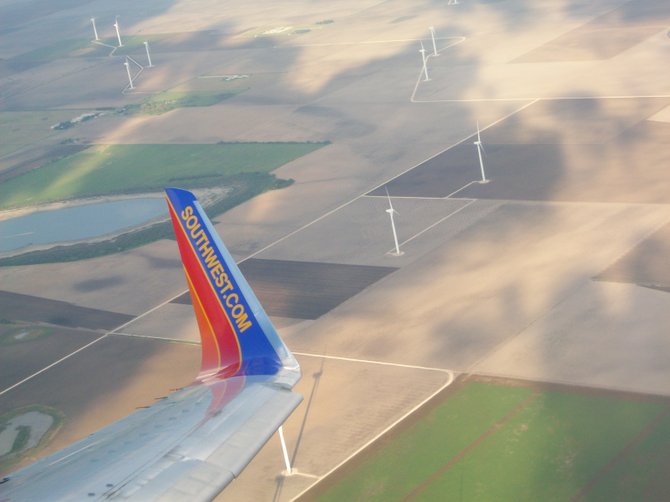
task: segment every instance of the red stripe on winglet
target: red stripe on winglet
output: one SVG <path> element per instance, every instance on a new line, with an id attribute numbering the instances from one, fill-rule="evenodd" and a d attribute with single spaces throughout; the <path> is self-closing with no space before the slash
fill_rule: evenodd
<path id="1" fill-rule="evenodd" d="M 191 286 L 192 300 L 199 326 L 202 345 L 202 357 L 201 376 L 209 375 L 222 372 L 222 376 L 231 376 L 239 370 L 241 363 L 240 348 L 233 329 L 193 248 L 168 198 L 171 217 L 183 265 Z M 200 308 L 195 308 L 198 303 Z"/>

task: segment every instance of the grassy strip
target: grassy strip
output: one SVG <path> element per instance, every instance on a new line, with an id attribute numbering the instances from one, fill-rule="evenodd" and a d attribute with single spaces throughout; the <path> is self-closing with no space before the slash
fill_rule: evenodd
<path id="1" fill-rule="evenodd" d="M 232 143 L 228 144 L 170 144 L 160 145 L 152 144 L 95 146 L 8 180 L 0 185 L 0 209 L 5 209 L 36 205 L 42 203 L 103 195 L 159 191 L 168 186 L 175 185 L 187 188 L 206 187 L 218 184 L 219 180 L 245 173 L 268 173 L 288 162 L 322 147 L 326 143 Z"/>
<path id="2" fill-rule="evenodd" d="M 372 454 L 323 489 L 314 489 L 304 500 L 401 500 L 410 493 L 415 500 L 461 500 L 465 501 L 526 500 L 569 500 L 665 408 L 666 404 L 658 401 L 637 401 L 604 395 L 587 395 L 543 389 L 514 413 L 508 412 L 532 390 L 502 385 L 469 382 L 410 427 L 392 436 Z M 659 453 L 664 446 L 663 458 L 665 462 L 656 472 L 665 472 L 670 456 L 667 451 L 670 422 L 658 431 L 658 438 L 663 446 L 655 448 Z M 643 494 L 634 487 L 622 500 L 639 500 Z M 654 443 L 650 437 L 647 445 L 640 445 L 640 457 L 646 458 Z M 607 500 L 616 490 L 605 490 L 596 500 Z M 613 473 L 603 485 L 607 485 L 618 473 Z"/>
<path id="3" fill-rule="evenodd" d="M 170 221 L 122 234 L 109 240 L 98 242 L 58 246 L 43 250 L 30 252 L 15 256 L 0 259 L 0 267 L 5 266 L 34 265 L 33 264 L 74 261 L 102 256 L 124 251 L 166 238 L 173 239 L 174 235 Z M 233 177 L 221 179 L 213 186 L 220 185 L 232 186 L 231 192 L 221 200 L 205 207 L 209 216 L 213 217 L 226 211 L 265 191 L 282 188 L 291 184 L 292 180 L 277 179 L 274 175 L 266 173 L 245 173 Z"/>
<path id="4" fill-rule="evenodd" d="M 107 56 L 115 48 L 115 55 L 131 55 L 144 50 L 144 40 L 152 43 L 167 38 L 171 34 L 151 34 L 143 36 L 127 35 L 122 36 L 123 47 L 117 48 L 118 40 L 116 36 L 103 38 L 96 44 L 90 39 L 81 38 L 75 39 L 66 39 L 54 42 L 48 46 L 42 47 L 17 55 L 12 59 L 18 62 L 42 62 L 71 57 L 100 57 Z"/>
<path id="5" fill-rule="evenodd" d="M 137 112 L 149 115 L 159 115 L 178 108 L 187 107 L 202 107 L 211 106 L 219 103 L 238 94 L 240 90 L 234 91 L 218 92 L 212 91 L 208 92 L 204 91 L 166 91 L 153 96 L 144 102 L 137 106 Z"/>

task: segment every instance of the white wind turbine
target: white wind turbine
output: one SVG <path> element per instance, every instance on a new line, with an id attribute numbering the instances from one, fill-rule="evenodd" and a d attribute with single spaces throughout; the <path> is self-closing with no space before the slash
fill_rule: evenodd
<path id="1" fill-rule="evenodd" d="M 92 24 L 95 38 L 96 41 L 99 41 L 99 38 L 95 21 L 95 19 L 93 16 L 90 20 Z"/>
<path id="2" fill-rule="evenodd" d="M 134 88 L 133 82 L 129 65 L 128 57 L 126 57 L 126 59 L 124 63 L 125 68 L 126 67 L 129 83 L 129 89 L 133 90 Z"/>
<path id="3" fill-rule="evenodd" d="M 153 67 L 149 50 L 149 46 L 148 41 L 145 41 L 143 42 L 146 50 L 146 53 L 149 65 L 149 68 Z"/>
<path id="4" fill-rule="evenodd" d="M 425 76 L 424 81 L 429 81 L 430 79 L 428 75 L 426 51 L 423 45 L 422 41 L 420 41 L 421 47 L 420 51 L 422 58 L 422 65 L 423 65 L 422 69 Z"/>
<path id="5" fill-rule="evenodd" d="M 432 43 L 433 47 L 433 56 L 439 56 L 439 54 L 437 50 L 435 36 L 435 28 L 432 26 L 428 28 L 431 34 Z"/>
<path id="6" fill-rule="evenodd" d="M 119 48 L 123 46 L 121 38 L 119 29 L 118 16 L 116 16 L 114 25 L 113 25 L 115 29 L 118 41 L 118 46 Z"/>
<path id="7" fill-rule="evenodd" d="M 398 214 L 396 210 L 393 208 L 391 199 L 387 188 L 385 186 L 387 196 L 389 203 L 389 209 L 386 210 L 390 217 L 395 246 L 395 256 L 399 256 L 402 254 L 400 250 L 398 240 L 394 219 L 394 214 Z"/>

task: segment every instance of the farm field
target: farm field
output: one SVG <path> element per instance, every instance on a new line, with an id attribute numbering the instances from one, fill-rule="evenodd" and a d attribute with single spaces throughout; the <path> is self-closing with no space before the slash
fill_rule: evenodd
<path id="1" fill-rule="evenodd" d="M 6 112 L 0 112 L 0 156 L 4 156 L 22 148 L 28 147 L 58 133 L 50 127 L 60 122 L 71 119 L 84 112 L 79 110 L 58 110 L 54 111 L 44 110 L 46 111 Z"/>
<path id="2" fill-rule="evenodd" d="M 128 105 L 127 114 L 139 113 L 149 115 L 159 115 L 178 108 L 187 107 L 202 107 L 211 106 L 233 97 L 249 89 L 251 78 L 246 75 L 236 75 L 231 77 L 211 78 L 195 78 L 185 83 L 151 96 L 136 105 Z"/>
<path id="3" fill-rule="evenodd" d="M 148 34 L 144 36 L 123 35 L 123 47 L 117 47 L 118 41 L 115 36 L 102 38 L 97 42 L 84 38 L 65 39 L 50 45 L 19 54 L 12 59 L 20 63 L 52 61 L 58 59 L 77 57 L 103 57 L 108 55 L 113 49 L 115 54 L 121 55 L 132 54 L 144 50 L 144 41 L 152 43 L 168 38 L 174 34 Z"/>
<path id="4" fill-rule="evenodd" d="M 160 191 L 166 186 L 175 185 L 192 188 L 219 184 L 224 178 L 249 173 L 267 173 L 288 162 L 320 148 L 324 144 L 310 143 L 234 143 L 236 144 L 98 145 L 8 180 L 0 186 L 0 209 L 5 209 L 78 198 L 134 192 Z"/>
<path id="5" fill-rule="evenodd" d="M 240 261 L 282 337 L 302 365 L 303 378 L 294 389 L 306 398 L 283 426 L 291 469 L 287 472 L 278 437 L 273 437 L 216 501 L 262 500 L 519 500 L 667 500 L 670 420 L 670 337 L 670 279 L 663 262 L 670 245 L 669 179 L 670 95 L 666 73 L 670 2 L 643 0 L 635 2 L 362 2 L 267 4 L 198 2 L 96 3 L 25 1 L 0 6 L 0 18 L 6 20 L 0 62 L 0 188 L 0 218 L 154 197 L 168 185 L 193 189 L 234 257 Z M 60 410 L 66 420 L 44 447 L 27 450 L 26 421 L 13 423 L 17 435 L 3 443 L 19 457 L 43 457 L 191 381 L 200 361 L 197 322 L 184 294 L 186 285 L 169 221 L 156 219 L 85 240 L 36 243 L 0 256 L 0 347 L 0 435 L 6 414 L 35 404 Z M 237 164 L 230 149 L 273 144 L 304 145 L 310 154 L 275 170 L 261 160 Z M 81 221 L 59 218 L 48 230 L 83 228 Z M 2 241 L 38 233 L 28 227 L 0 234 Z M 93 16 L 101 39 L 94 44 Z"/>
<path id="6" fill-rule="evenodd" d="M 382 440 L 378 446 L 308 493 L 300 500 L 458 500 L 471 501 L 518 500 L 636 500 L 657 489 L 668 461 L 668 403 L 661 399 L 570 388 L 549 387 L 497 381 L 480 381 L 464 380 L 453 387 L 441 401 L 409 425 Z"/>

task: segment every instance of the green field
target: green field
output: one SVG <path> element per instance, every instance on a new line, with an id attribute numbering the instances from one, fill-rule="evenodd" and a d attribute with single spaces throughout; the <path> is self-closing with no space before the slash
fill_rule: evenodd
<path id="1" fill-rule="evenodd" d="M 301 500 L 337 501 L 345 500 L 526 501 L 604 500 L 643 500 L 650 493 L 667 494 L 666 468 L 670 460 L 670 425 L 668 402 L 657 399 L 635 399 L 610 393 L 587 394 L 565 390 L 543 389 L 473 381 L 460 384 L 444 399 L 423 416 L 389 436 L 381 439 L 376 446 L 310 491 Z"/>
<path id="2" fill-rule="evenodd" d="M 290 161 L 320 148 L 322 143 L 236 143 L 232 144 L 215 144 L 119 145 L 95 146 L 6 181 L 0 185 L 0 209 L 20 207 L 48 202 L 112 194 L 159 191 L 169 185 L 191 188 L 225 184 L 227 178 L 252 173 L 267 173 Z"/>
<path id="3" fill-rule="evenodd" d="M 172 34 L 150 34 L 143 36 L 126 35 L 122 36 L 123 47 L 117 49 L 118 41 L 115 36 L 102 38 L 98 44 L 92 41 L 93 35 L 91 39 L 81 38 L 60 40 L 49 45 L 20 54 L 13 59 L 19 62 L 40 62 L 51 61 L 56 59 L 76 57 L 101 57 L 109 55 L 113 49 L 116 55 L 126 55 L 142 54 L 144 50 L 144 41 L 151 43 L 168 38 Z"/>
<path id="4" fill-rule="evenodd" d="M 49 61 L 61 58 L 79 56 L 101 56 L 109 54 L 111 49 L 97 44 L 92 44 L 88 39 L 65 39 L 53 43 L 47 46 L 36 49 L 18 55 L 12 59 L 21 62 L 38 62 Z"/>
<path id="5" fill-rule="evenodd" d="M 248 90 L 251 79 L 247 77 L 233 80 L 227 80 L 223 78 L 196 78 L 165 91 L 156 94 L 135 105 L 126 106 L 128 114 L 137 113 L 156 115 L 164 113 L 177 108 L 188 107 L 203 107 L 215 105 L 242 92 Z"/>
<path id="6" fill-rule="evenodd" d="M 84 112 L 80 110 L 58 110 L 60 111 L 0 112 L 0 157 L 12 152 L 38 143 L 42 140 L 59 132 L 51 129 L 52 126 L 62 121 L 70 120 Z"/>
<path id="7" fill-rule="evenodd" d="M 215 105 L 224 100 L 234 96 L 237 93 L 231 92 L 175 91 L 167 91 L 158 94 L 140 104 L 138 111 L 143 114 L 156 115 L 162 114 L 177 108 L 188 107 L 202 107 Z"/>

